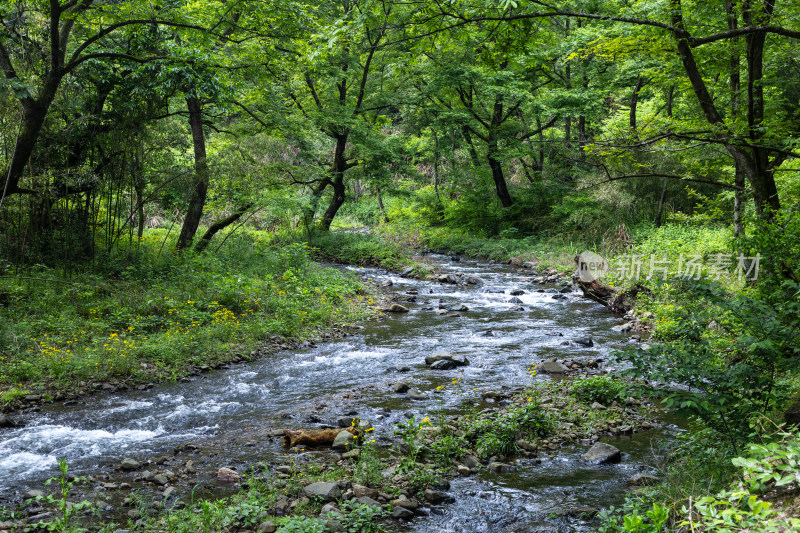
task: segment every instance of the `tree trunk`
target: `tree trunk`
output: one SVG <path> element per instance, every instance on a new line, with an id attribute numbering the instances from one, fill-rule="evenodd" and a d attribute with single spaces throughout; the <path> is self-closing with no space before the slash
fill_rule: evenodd
<path id="1" fill-rule="evenodd" d="M 741 188 L 743 188 L 745 184 L 745 177 L 743 172 L 737 166 L 735 173 L 735 185 L 740 188 L 734 191 L 734 209 L 733 213 L 734 237 L 744 237 L 743 210 L 744 210 L 743 199 L 744 192 Z"/>
<path id="2" fill-rule="evenodd" d="M 188 210 L 177 243 L 177 249 L 181 250 L 190 247 L 202 217 L 209 184 L 209 171 L 207 163 L 206 151 L 202 120 L 202 110 L 199 100 L 195 97 L 190 97 L 186 99 L 189 115 L 189 120 L 193 139 L 195 162 L 195 178 Z"/>
<path id="3" fill-rule="evenodd" d="M 637 81 L 631 97 L 629 123 L 632 137 L 636 138 L 638 136 L 637 129 L 637 106 L 639 93 L 644 85 L 644 78 L 640 76 Z"/>
<path id="4" fill-rule="evenodd" d="M 688 37 L 675 33 L 676 46 L 683 66 L 699 104 L 707 120 L 712 125 L 723 127 L 717 136 L 724 144 L 726 148 L 751 185 L 756 213 L 763 218 L 771 218 L 780 206 L 773 170 L 774 166 L 769 164 L 769 149 L 755 145 L 760 141 L 759 125 L 763 116 L 763 91 L 761 87 L 761 80 L 763 56 L 763 34 L 749 34 L 747 40 L 748 86 L 748 118 L 751 126 L 750 145 L 742 148 L 738 143 L 734 144 L 734 136 L 727 128 L 723 118 L 717 109 L 697 65 Z M 672 22 L 675 27 L 685 31 L 680 4 L 680 0 L 671 0 Z"/>
<path id="5" fill-rule="evenodd" d="M 656 215 L 655 222 L 655 227 L 658 228 L 662 225 L 662 217 L 664 206 L 667 190 L 667 181 L 666 177 L 663 181 L 662 189 Z"/>
<path id="6" fill-rule="evenodd" d="M 389 223 L 389 218 L 387 214 L 382 200 L 382 196 L 380 188 L 376 188 L 376 189 L 379 208 L 382 214 L 385 223 Z"/>
<path id="7" fill-rule="evenodd" d="M 210 244 L 211 240 L 217 233 L 240 219 L 253 205 L 253 203 L 248 203 L 248 204 L 239 208 L 232 214 L 212 224 L 197 243 L 194 248 L 197 253 L 201 252 Z"/>
<path id="8" fill-rule="evenodd" d="M 333 220 L 341 206 L 344 204 L 346 196 L 346 190 L 344 182 L 344 173 L 348 167 L 347 163 L 344 157 L 348 135 L 345 133 L 336 136 L 336 143 L 332 172 L 333 178 L 330 183 L 333 189 L 333 195 L 327 208 L 320 221 L 320 228 L 324 231 L 329 231 Z"/>
<path id="9" fill-rule="evenodd" d="M 503 119 L 503 101 L 501 96 L 496 96 L 490 129 L 488 133 L 488 148 L 487 159 L 492 172 L 492 177 L 496 187 L 496 193 L 503 207 L 507 208 L 513 205 L 513 200 L 508 190 L 501 163 L 499 159 L 499 148 L 497 138 L 497 130 L 501 124 Z"/>

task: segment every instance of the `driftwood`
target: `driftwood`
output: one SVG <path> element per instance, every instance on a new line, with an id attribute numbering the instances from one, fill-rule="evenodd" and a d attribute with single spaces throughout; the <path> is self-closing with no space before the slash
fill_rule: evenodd
<path id="1" fill-rule="evenodd" d="M 288 448 L 300 445 L 315 447 L 332 445 L 336 437 L 341 431 L 345 430 L 356 436 L 360 433 L 356 428 L 351 426 L 347 428 L 326 429 L 288 430 L 284 430 L 283 445 Z"/>
<path id="2" fill-rule="evenodd" d="M 573 279 L 575 283 L 582 291 L 584 296 L 607 307 L 611 311 L 616 314 L 624 314 L 632 308 L 635 300 L 640 292 L 651 293 L 650 289 L 644 286 L 637 284 L 630 288 L 623 291 L 616 288 L 601 284 L 597 281 L 584 281 L 576 276 Z"/>

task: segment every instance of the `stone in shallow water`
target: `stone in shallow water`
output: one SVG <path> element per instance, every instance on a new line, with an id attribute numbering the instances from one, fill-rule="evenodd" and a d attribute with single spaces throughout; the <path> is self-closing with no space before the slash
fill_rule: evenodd
<path id="1" fill-rule="evenodd" d="M 621 454 L 620 450 L 613 446 L 605 443 L 597 442 L 584 454 L 581 456 L 583 459 L 596 464 L 604 464 L 619 463 L 621 460 Z"/>

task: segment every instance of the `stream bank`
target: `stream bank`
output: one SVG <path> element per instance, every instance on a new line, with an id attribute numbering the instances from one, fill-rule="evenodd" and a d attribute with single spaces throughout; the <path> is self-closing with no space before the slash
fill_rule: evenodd
<path id="1" fill-rule="evenodd" d="M 344 467 L 328 452 L 309 451 L 287 455 L 278 438 L 285 428 L 337 426 L 336 418 L 358 416 L 372 425 L 377 447 L 396 445 L 395 427 L 412 419 L 463 416 L 464 409 L 505 407 L 517 401 L 511 393 L 535 384 L 570 380 L 564 373 L 530 375 L 530 366 L 561 365 L 569 372 L 606 372 L 611 368 L 610 351 L 636 341 L 611 329 L 620 322 L 598 305 L 578 297 L 555 280 L 533 283 L 530 271 L 473 260 L 452 261 L 444 256 L 431 258 L 456 279 L 455 283 L 428 282 L 404 278 L 375 269 L 353 269 L 366 278 L 390 285 L 407 313 L 392 314 L 347 338 L 279 353 L 276 357 L 193 377 L 191 381 L 87 398 L 77 405 L 45 406 L 37 413 L 27 413 L 26 427 L 0 432 L 0 464 L 14 475 L 2 488 L 2 495 L 11 507 L 53 474 L 55 457 L 66 457 L 73 472 L 94 477 L 84 496 L 103 503 L 105 518 L 119 520 L 121 512 L 136 523 L 136 501 L 157 499 L 168 507 L 203 496 L 227 496 L 238 488 L 217 482 L 218 473 L 223 466 L 241 474 L 266 471 L 280 478 L 281 468 L 318 457 L 332 466 L 310 468 L 317 478 L 332 478 Z M 595 436 L 612 440 L 622 452 L 620 464 L 592 465 L 579 457 L 590 446 L 579 439 L 547 451 L 548 461 L 537 462 L 540 457 L 522 458 L 514 472 L 491 472 L 487 456 L 484 472 L 451 481 L 455 503 L 428 511 L 429 516 L 414 518 L 409 527 L 419 531 L 438 531 L 446 520 L 465 521 L 458 509 L 472 498 L 495 502 L 490 516 L 518 517 L 523 512 L 541 522 L 554 513 L 553 501 L 597 508 L 620 502 L 632 474 L 645 472 L 650 440 L 664 435 L 662 428 L 645 428 L 631 436 L 620 430 L 615 437 L 611 429 L 631 424 L 618 424 Z M 441 352 L 465 356 L 469 365 L 431 371 L 424 359 Z M 578 517 L 566 516 L 554 519 L 552 527 L 591 528 Z M 419 393 L 415 400 L 395 391 L 401 381 Z M 482 530 L 472 512 L 461 531 Z M 124 458 L 141 463 L 138 469 L 120 470 Z M 474 284 L 457 282 L 472 277 L 481 281 Z M 490 391 L 510 398 L 483 396 Z M 537 489 L 523 499 L 527 487 Z"/>

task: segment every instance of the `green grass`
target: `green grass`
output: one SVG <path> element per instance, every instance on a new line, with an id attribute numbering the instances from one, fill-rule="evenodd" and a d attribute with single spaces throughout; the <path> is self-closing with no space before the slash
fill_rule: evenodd
<path id="1" fill-rule="evenodd" d="M 393 270 L 397 270 L 414 265 L 410 257 L 412 250 L 407 246 L 396 241 L 390 240 L 380 235 L 365 233 L 330 232 L 316 234 L 311 242 L 316 254 L 321 258 L 341 263 L 352 264 L 364 266 L 378 266 Z"/>
<path id="2" fill-rule="evenodd" d="M 31 390 L 69 390 L 79 381 L 174 379 L 193 366 L 227 360 L 257 347 L 275 336 L 301 338 L 309 336 L 316 330 L 352 322 L 367 317 L 372 299 L 356 278 L 333 268 L 323 268 L 309 259 L 309 247 L 301 243 L 272 248 L 255 232 L 243 233 L 230 240 L 218 253 L 175 253 L 168 242 L 162 250 L 163 231 L 149 231 L 138 246 L 121 249 L 85 267 L 90 272 L 69 283 L 64 283 L 59 272 L 40 266 L 14 279 L 0 279 L 0 292 L 7 303 L 0 311 L 0 400 L 7 404 Z"/>

